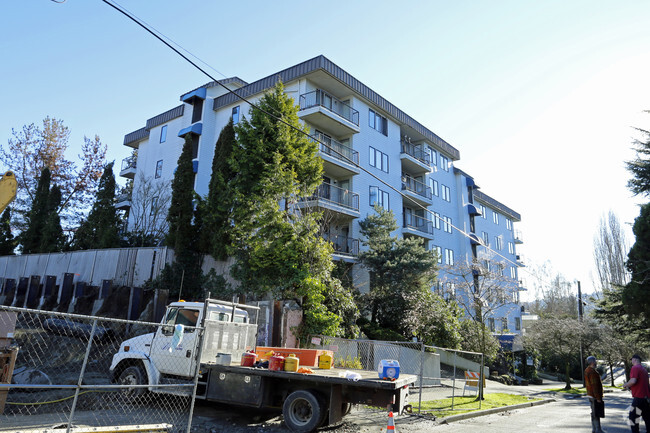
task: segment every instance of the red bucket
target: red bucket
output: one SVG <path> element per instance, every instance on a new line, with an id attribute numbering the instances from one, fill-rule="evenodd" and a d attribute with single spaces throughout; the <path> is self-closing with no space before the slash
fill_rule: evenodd
<path id="1" fill-rule="evenodd" d="M 269 360 L 269 370 L 274 371 L 282 371 L 284 368 L 284 357 L 283 357 L 279 355 L 273 355 Z"/>
<path id="2" fill-rule="evenodd" d="M 253 352 L 247 352 L 243 354 L 242 353 L 241 361 L 240 365 L 243 366 L 249 367 L 253 367 L 257 359 L 257 354 Z"/>

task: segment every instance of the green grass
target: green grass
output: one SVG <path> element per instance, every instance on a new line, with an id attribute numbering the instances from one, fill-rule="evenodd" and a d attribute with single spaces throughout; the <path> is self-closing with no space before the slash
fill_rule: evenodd
<path id="1" fill-rule="evenodd" d="M 452 398 L 427 401 L 422 402 L 421 410 L 440 418 L 475 411 L 514 405 L 539 400 L 539 398 L 531 398 L 526 396 L 501 393 L 493 393 L 485 394 L 479 410 L 479 403 L 475 397 L 455 397 L 453 410 L 451 409 L 452 403 Z"/>
<path id="2" fill-rule="evenodd" d="M 559 388 L 545 389 L 545 391 L 554 392 L 558 392 L 566 394 L 575 395 L 586 395 L 586 389 L 581 387 L 579 388 L 573 387 L 569 390 L 564 389 L 566 388 Z"/>

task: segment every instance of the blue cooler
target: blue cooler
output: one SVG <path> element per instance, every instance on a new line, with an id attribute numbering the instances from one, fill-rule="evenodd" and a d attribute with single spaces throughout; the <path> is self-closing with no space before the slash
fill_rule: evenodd
<path id="1" fill-rule="evenodd" d="M 381 360 L 378 365 L 378 375 L 379 379 L 396 379 L 399 377 L 400 369 L 399 362 L 396 360 Z"/>

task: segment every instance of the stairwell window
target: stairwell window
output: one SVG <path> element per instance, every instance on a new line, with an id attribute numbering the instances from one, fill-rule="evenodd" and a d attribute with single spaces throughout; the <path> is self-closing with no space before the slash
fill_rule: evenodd
<path id="1" fill-rule="evenodd" d="M 388 155 L 378 150 L 371 146 L 369 148 L 369 165 L 373 167 L 377 168 L 387 173 L 389 172 Z"/>
<path id="2" fill-rule="evenodd" d="M 386 136 L 388 136 L 387 123 L 387 118 L 383 116 L 371 109 L 369 109 L 369 126 L 374 129 Z"/>
<path id="3" fill-rule="evenodd" d="M 160 139 L 159 143 L 163 143 L 166 141 L 167 133 L 167 125 L 163 125 L 161 129 Z"/>
<path id="4" fill-rule="evenodd" d="M 236 125 L 239 123 L 240 119 L 240 106 L 237 106 L 232 109 L 232 120 L 234 125 Z"/>
<path id="5" fill-rule="evenodd" d="M 162 174 L 163 160 L 159 160 L 156 165 L 155 176 L 156 179 L 161 177 Z"/>

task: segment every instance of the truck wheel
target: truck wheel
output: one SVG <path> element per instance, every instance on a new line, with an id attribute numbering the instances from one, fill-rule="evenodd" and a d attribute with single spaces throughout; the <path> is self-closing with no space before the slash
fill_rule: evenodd
<path id="1" fill-rule="evenodd" d="M 144 372 L 141 367 L 134 365 L 123 370 L 118 379 L 118 383 L 121 385 L 143 385 L 147 383 Z M 134 399 L 142 395 L 146 392 L 146 388 L 121 388 L 122 394 L 130 399 Z"/>
<path id="2" fill-rule="evenodd" d="M 309 391 L 299 390 L 292 393 L 287 397 L 283 405 L 283 414 L 285 423 L 290 430 L 297 432 L 311 432 L 315 430 L 323 420 L 323 408 L 317 397 Z"/>

